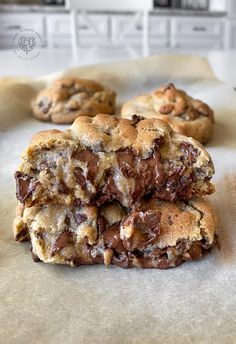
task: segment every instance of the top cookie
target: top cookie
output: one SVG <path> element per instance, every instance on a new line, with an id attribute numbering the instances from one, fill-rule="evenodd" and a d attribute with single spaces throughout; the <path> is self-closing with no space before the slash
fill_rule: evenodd
<path id="1" fill-rule="evenodd" d="M 132 121 L 127 119 L 120 119 L 110 115 L 100 114 L 93 118 L 84 116 L 77 118 L 71 127 L 65 131 L 51 130 L 39 133 L 34 137 L 30 145 L 24 154 L 21 165 L 16 173 L 17 197 L 25 206 L 40 205 L 49 203 L 71 205 L 78 203 L 99 205 L 112 200 L 116 200 L 126 207 L 130 207 L 138 203 L 143 196 L 149 194 L 156 198 L 173 201 L 179 199 L 189 199 L 194 195 L 200 196 L 213 193 L 214 189 L 210 181 L 214 172 L 213 163 L 208 153 L 199 142 L 174 132 L 167 124 L 156 118 L 145 119 L 134 117 Z"/>
<path id="2" fill-rule="evenodd" d="M 205 144 L 209 139 L 212 133 L 214 120 L 213 111 L 208 105 L 199 100 L 193 98 L 188 95 L 182 90 L 177 89 L 173 84 L 169 84 L 169 85 L 161 87 L 150 94 L 141 95 L 132 99 L 123 105 L 121 112 L 121 117 L 129 117 L 135 113 L 148 117 L 156 117 L 166 122 L 177 132 L 193 138 Z"/>
<path id="3" fill-rule="evenodd" d="M 58 124 L 71 123 L 78 117 L 84 115 L 92 117 L 99 113 L 113 114 L 115 110 L 115 103 L 116 93 L 110 89 L 106 88 L 100 84 L 94 81 L 72 77 L 65 77 L 53 82 L 52 85 L 41 91 L 32 102 L 32 107 L 33 115 L 37 118 L 44 121 L 51 121 Z"/>

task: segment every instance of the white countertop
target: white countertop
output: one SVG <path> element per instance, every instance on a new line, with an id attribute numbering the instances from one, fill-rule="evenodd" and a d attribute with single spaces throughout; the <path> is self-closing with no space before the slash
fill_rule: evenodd
<path id="1" fill-rule="evenodd" d="M 126 60 L 131 58 L 130 54 L 122 48 L 114 48 L 91 50 L 81 50 L 79 60 L 75 61 L 72 56 L 72 52 L 68 49 L 57 49 L 51 50 L 42 48 L 39 55 L 31 60 L 22 60 L 11 50 L 0 50 L 0 77 L 7 76 L 16 76 L 23 75 L 37 77 L 56 72 L 66 68 L 106 62 Z M 207 52 L 191 51 L 182 51 L 176 50 L 165 49 L 160 50 L 160 54 L 173 54 L 196 55 L 205 56 L 208 60 L 217 78 L 222 81 L 229 83 L 234 87 L 236 87 L 236 50 L 232 51 L 211 51 Z"/>

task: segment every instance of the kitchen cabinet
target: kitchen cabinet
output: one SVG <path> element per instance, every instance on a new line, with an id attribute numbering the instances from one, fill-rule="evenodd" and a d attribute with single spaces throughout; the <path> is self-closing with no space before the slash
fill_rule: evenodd
<path id="1" fill-rule="evenodd" d="M 13 43 L 14 37 L 21 31 L 25 29 L 32 30 L 37 33 L 42 37 L 41 45 L 44 46 L 46 43 L 44 39 L 46 34 L 45 19 L 43 15 L 39 14 L 17 14 L 13 15 L 9 13 L 0 13 L 0 48 L 13 48 Z"/>
<path id="2" fill-rule="evenodd" d="M 224 48 L 224 41 L 229 43 L 225 45 L 233 48 L 236 47 L 236 20 L 232 19 L 230 21 L 220 17 L 192 16 L 177 16 L 163 15 L 152 13 L 150 16 L 150 42 L 151 52 L 156 52 L 160 48 L 173 48 L 194 49 L 194 48 L 206 50 Z M 0 48 L 11 48 L 13 36 L 23 29 L 30 29 L 38 33 L 43 39 L 42 45 L 46 45 L 53 48 L 63 48 L 70 47 L 70 21 L 68 12 L 64 12 L 56 13 L 52 12 L 32 13 L 16 13 L 14 14 L 1 12 L 0 15 Z M 119 35 L 130 22 L 132 14 L 98 14 L 94 13 L 89 15 L 90 20 L 97 26 L 103 37 L 94 31 L 83 17 L 78 16 L 79 39 L 82 46 L 91 46 L 106 42 L 107 39 Z M 125 44 L 133 46 L 141 47 L 142 21 L 137 21 L 133 27 L 128 33 L 124 40 Z"/>
<path id="3" fill-rule="evenodd" d="M 195 17 L 188 18 L 178 17 L 174 17 L 171 21 L 171 46 L 175 48 L 191 48 L 214 49 L 219 49 L 224 47 L 225 27 L 224 20 L 217 18 L 200 18 L 202 17 L 194 18 Z"/>
<path id="4" fill-rule="evenodd" d="M 233 19 L 228 21 L 226 27 L 227 33 L 226 37 L 227 35 L 226 47 L 229 49 L 236 49 L 236 19 Z"/>
<path id="5" fill-rule="evenodd" d="M 47 37 L 48 45 L 53 48 L 62 47 L 69 47 L 71 43 L 70 38 L 70 24 L 69 15 L 66 13 L 62 14 L 48 14 L 46 18 L 47 33 Z M 95 24 L 102 36 L 98 35 L 81 16 L 77 16 L 77 25 L 79 29 L 79 38 L 80 44 L 85 45 L 91 45 L 98 44 L 108 37 L 108 17 L 105 15 L 94 14 L 89 16 L 90 20 Z"/>
<path id="6" fill-rule="evenodd" d="M 169 43 L 170 31 L 170 22 L 169 18 L 154 15 L 150 15 L 150 44 L 151 48 L 154 47 L 168 47 Z M 113 36 L 117 37 L 120 32 L 123 32 L 132 19 L 132 15 L 112 15 L 111 18 L 111 32 Z M 137 45 L 141 45 L 142 25 L 142 21 L 137 21 L 133 27 L 128 33 L 125 38 L 123 42 L 127 44 Z"/>

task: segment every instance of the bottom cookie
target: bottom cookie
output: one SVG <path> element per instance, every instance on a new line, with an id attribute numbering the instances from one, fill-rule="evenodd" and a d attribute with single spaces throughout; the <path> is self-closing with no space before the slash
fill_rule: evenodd
<path id="1" fill-rule="evenodd" d="M 132 210 L 128 212 L 117 203 L 111 203 L 100 208 L 92 206 L 74 207 L 68 207 L 60 205 L 49 205 L 37 207 L 25 208 L 19 204 L 17 208 L 17 214 L 14 224 L 14 232 L 15 240 L 22 241 L 31 239 L 33 258 L 38 261 L 75 266 L 90 264 L 118 265 L 123 268 L 137 267 L 142 268 L 158 268 L 163 269 L 177 266 L 186 261 L 199 259 L 217 243 L 217 237 L 215 233 L 216 225 L 216 217 L 214 211 L 206 200 L 196 199 L 192 201 L 172 203 L 154 200 L 143 201 L 139 208 Z"/>

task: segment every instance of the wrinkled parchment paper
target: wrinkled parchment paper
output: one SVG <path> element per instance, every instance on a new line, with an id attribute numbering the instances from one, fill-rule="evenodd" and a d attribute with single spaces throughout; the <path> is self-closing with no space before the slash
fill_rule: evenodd
<path id="1" fill-rule="evenodd" d="M 84 343 L 121 344 L 218 343 L 223 344 L 236 343 L 236 137 L 236 94 L 229 86 L 216 80 L 210 67 L 204 59 L 197 57 L 171 56 L 160 56 L 141 60 L 73 69 L 36 80 L 25 78 L 6 78 L 0 81 L 0 194 L 0 343 L 35 344 L 64 344 Z M 37 91 L 62 74 L 69 74 L 94 79 L 115 89 L 119 93 L 118 104 L 134 95 L 151 90 L 161 83 L 171 81 L 184 88 L 192 95 L 205 101 L 215 110 L 216 122 L 214 135 L 207 148 L 212 156 L 216 169 L 214 180 L 217 192 L 211 198 L 219 217 L 219 233 L 221 241 L 221 251 L 215 250 L 200 261 L 187 263 L 177 268 L 168 270 L 141 270 L 135 269 L 125 270 L 115 267 L 106 268 L 102 266 L 72 268 L 32 262 L 29 243 L 20 244 L 13 241 L 12 224 L 16 204 L 13 174 L 19 163 L 20 155 L 34 132 L 56 127 L 63 128 L 49 123 L 42 123 L 31 117 L 29 105 L 30 100 Z"/>

